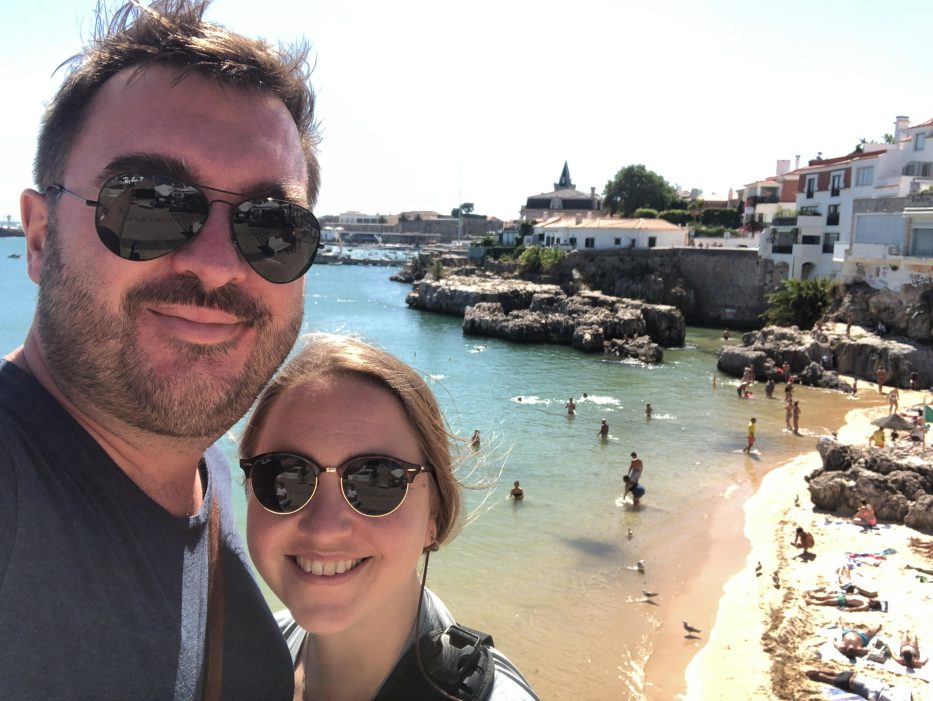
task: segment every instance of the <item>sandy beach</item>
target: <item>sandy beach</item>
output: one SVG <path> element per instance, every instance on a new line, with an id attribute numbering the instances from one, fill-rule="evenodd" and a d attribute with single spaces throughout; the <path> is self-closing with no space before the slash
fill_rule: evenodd
<path id="1" fill-rule="evenodd" d="M 911 540 L 930 543 L 933 538 L 901 525 L 882 524 L 867 532 L 850 522 L 851 514 L 831 514 L 813 511 L 804 477 L 822 465 L 814 450 L 767 474 L 756 494 L 745 503 L 745 535 L 752 546 L 743 568 L 725 584 L 710 639 L 690 663 L 687 671 L 688 699 L 826 699 L 832 686 L 808 680 L 803 670 L 819 667 L 839 672 L 849 669 L 912 689 L 915 699 L 933 699 L 933 662 L 912 675 L 890 660 L 883 666 L 861 659 L 853 666 L 827 644 L 841 624 L 883 625 L 879 635 L 897 649 L 900 630 L 911 629 L 918 635 L 922 657 L 933 647 L 933 577 L 908 568 L 907 564 L 933 570 L 933 560 L 911 548 Z M 803 592 L 834 582 L 834 573 L 850 553 L 889 553 L 855 569 L 852 577 L 890 603 L 888 612 L 842 612 L 835 607 L 806 605 Z M 851 411 L 837 434 L 841 442 L 864 447 L 873 428 L 869 421 L 888 412 L 886 398 L 879 393 L 876 407 Z M 797 525 L 814 534 L 813 560 L 801 560 L 792 542 Z M 928 393 L 901 391 L 901 408 L 931 400 Z M 933 457 L 933 448 L 927 447 L 926 457 Z M 862 392 L 873 391 L 863 382 Z"/>

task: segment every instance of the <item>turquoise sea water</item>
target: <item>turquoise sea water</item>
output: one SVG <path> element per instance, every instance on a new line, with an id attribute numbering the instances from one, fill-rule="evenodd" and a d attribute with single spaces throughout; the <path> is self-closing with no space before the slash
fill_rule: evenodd
<path id="1" fill-rule="evenodd" d="M 800 388 L 802 437 L 783 431 L 783 402 L 766 400 L 759 384 L 750 400 L 737 398 L 734 381 L 714 372 L 721 330 L 689 328 L 686 348 L 666 350 L 663 364 L 651 367 L 583 354 L 565 347 L 520 345 L 500 340 L 463 336 L 460 319 L 410 310 L 403 303 L 410 286 L 388 281 L 392 268 L 318 265 L 307 277 L 305 330 L 354 333 L 389 350 L 417 368 L 434 388 L 453 430 L 464 436 L 481 429 L 480 477 L 502 476 L 493 487 L 466 493 L 471 520 L 459 537 L 432 558 L 428 580 L 463 623 L 493 633 L 498 646 L 511 656 L 545 698 L 628 699 L 642 694 L 645 662 L 655 653 L 667 615 L 676 620 L 676 593 L 689 585 L 694 567 L 709 557 L 703 536 L 705 516 L 725 502 L 748 496 L 766 470 L 813 446 L 815 438 L 839 426 L 843 411 L 856 405 L 827 392 Z M 36 290 L 25 274 L 25 259 L 8 259 L 9 253 L 24 253 L 24 239 L 0 239 L 0 296 L 4 301 L 0 335 L 4 354 L 20 343 L 31 320 Z M 618 502 L 632 450 L 645 461 L 642 483 L 648 490 L 639 509 Z M 742 455 L 746 423 L 757 415 L 759 456 Z M 713 591 L 704 610 L 690 615 L 706 627 L 711 625 L 720 593 Z M 661 608 L 635 603 L 642 587 L 663 591 Z M 516 478 L 526 491 L 524 503 L 505 499 Z M 602 417 L 610 424 L 610 440 L 602 444 L 595 435 Z M 577 400 L 577 416 L 568 419 L 563 405 L 571 395 Z M 222 442 L 232 459 L 236 427 Z M 644 576 L 628 568 L 640 559 L 647 561 Z M 242 527 L 246 504 L 238 492 L 238 518 Z M 467 448 L 464 473 L 478 464 Z M 647 402 L 655 409 L 653 419 L 644 417 Z M 741 548 L 741 523 L 736 524 L 736 543 Z M 722 583 L 734 572 L 722 571 Z"/>

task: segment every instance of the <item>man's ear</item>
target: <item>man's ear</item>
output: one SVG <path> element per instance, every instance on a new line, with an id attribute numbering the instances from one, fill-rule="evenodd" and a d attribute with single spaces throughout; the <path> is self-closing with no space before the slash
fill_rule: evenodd
<path id="1" fill-rule="evenodd" d="M 21 195 L 20 201 L 22 226 L 25 234 L 27 247 L 27 270 L 30 278 L 37 284 L 41 284 L 42 255 L 43 256 L 48 226 L 48 204 L 45 196 L 33 189 L 26 189 Z"/>

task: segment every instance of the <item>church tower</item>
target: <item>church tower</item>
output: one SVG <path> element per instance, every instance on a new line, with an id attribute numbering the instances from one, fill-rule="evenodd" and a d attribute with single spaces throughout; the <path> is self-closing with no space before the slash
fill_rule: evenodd
<path id="1" fill-rule="evenodd" d="M 559 181 L 553 185 L 555 190 L 572 189 L 576 189 L 570 177 L 568 163 L 565 161 L 559 180 Z"/>

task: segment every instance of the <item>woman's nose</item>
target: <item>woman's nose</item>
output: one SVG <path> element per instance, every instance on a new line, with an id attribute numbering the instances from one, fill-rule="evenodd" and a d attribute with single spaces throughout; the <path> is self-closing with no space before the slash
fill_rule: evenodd
<path id="1" fill-rule="evenodd" d="M 318 478 L 317 488 L 309 504 L 300 512 L 301 526 L 317 539 L 329 540 L 346 537 L 353 529 L 353 513 L 344 496 L 340 478 L 334 473 L 323 473 Z"/>

